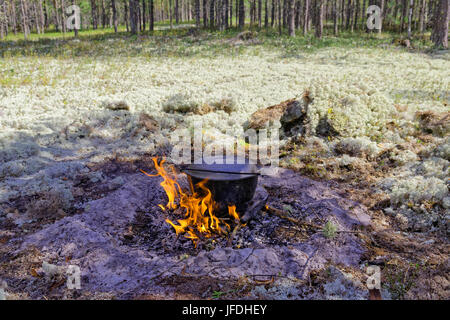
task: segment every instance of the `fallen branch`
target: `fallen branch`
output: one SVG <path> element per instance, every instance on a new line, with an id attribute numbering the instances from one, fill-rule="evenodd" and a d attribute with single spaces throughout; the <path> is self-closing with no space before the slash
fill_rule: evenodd
<path id="1" fill-rule="evenodd" d="M 239 230 L 240 230 L 242 226 L 243 225 L 239 223 L 239 224 L 236 225 L 231 234 L 229 238 L 227 243 L 227 247 L 231 247 L 233 240 Z"/>
<path id="2" fill-rule="evenodd" d="M 303 221 L 298 220 L 288 216 L 285 212 L 279 209 L 274 208 L 266 205 L 263 210 L 268 213 L 273 214 L 281 218 L 289 221 L 300 226 L 306 226 L 315 229 L 321 229 L 323 228 L 315 224 Z"/>

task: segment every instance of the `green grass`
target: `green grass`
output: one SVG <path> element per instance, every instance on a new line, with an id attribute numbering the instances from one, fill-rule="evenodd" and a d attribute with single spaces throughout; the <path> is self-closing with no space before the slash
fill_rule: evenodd
<path id="1" fill-rule="evenodd" d="M 258 55 L 258 48 L 274 49 L 281 50 L 283 58 L 295 58 L 301 56 L 302 52 L 312 52 L 326 48 L 378 48 L 382 46 L 393 46 L 392 41 L 399 38 L 398 34 L 387 33 L 343 32 L 336 37 L 332 35 L 330 29 L 325 30 L 323 39 L 316 39 L 312 32 L 304 36 L 299 31 L 295 37 L 289 37 L 285 31 L 280 37 L 276 28 L 271 28 L 258 30 L 255 26 L 246 26 L 246 30 L 253 30 L 256 38 L 243 44 L 230 41 L 225 41 L 236 37 L 242 31 L 237 28 L 231 28 L 225 31 L 209 30 L 200 29 L 193 32 L 189 25 L 183 28 L 167 28 L 167 21 L 156 24 L 156 30 L 142 32 L 138 35 L 130 35 L 124 26 L 120 26 L 117 34 L 110 28 L 91 30 L 80 30 L 77 41 L 74 41 L 74 32 L 64 34 L 54 31 L 43 34 L 31 34 L 27 41 L 23 40 L 23 35 L 15 35 L 11 34 L 4 40 L 0 42 L 0 57 L 43 56 L 67 58 L 72 57 L 132 56 L 155 57 L 191 57 L 195 56 L 210 57 L 225 55 L 237 55 L 249 50 Z M 424 37 L 418 37 L 412 41 L 416 50 L 423 50 L 431 47 L 431 43 Z"/>

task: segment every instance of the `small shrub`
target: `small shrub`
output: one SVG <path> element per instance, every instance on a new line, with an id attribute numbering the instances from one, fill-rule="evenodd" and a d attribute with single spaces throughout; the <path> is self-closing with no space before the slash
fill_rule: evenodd
<path id="1" fill-rule="evenodd" d="M 337 228 L 335 224 L 330 220 L 324 225 L 324 226 L 322 230 L 323 235 L 327 238 L 330 239 L 336 238 L 335 237 L 337 233 Z"/>

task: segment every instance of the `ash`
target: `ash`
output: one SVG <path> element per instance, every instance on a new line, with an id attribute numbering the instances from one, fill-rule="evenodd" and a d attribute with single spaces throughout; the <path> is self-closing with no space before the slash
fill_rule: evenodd
<path id="1" fill-rule="evenodd" d="M 128 173 L 122 176 L 126 183 L 104 197 L 86 203 L 82 213 L 64 217 L 37 230 L 11 240 L 12 257 L 26 256 L 33 252 L 38 256 L 36 266 L 39 274 L 39 263 L 44 260 L 60 267 L 75 265 L 80 266 L 82 288 L 79 294 L 84 297 L 104 297 L 133 298 L 141 295 L 170 293 L 170 288 L 160 283 L 177 275 L 196 277 L 207 277 L 218 280 L 236 281 L 242 277 L 275 275 L 299 279 L 308 279 L 312 271 L 324 269 L 329 263 L 352 267 L 358 267 L 365 250 L 362 242 L 352 230 L 370 225 L 370 219 L 363 206 L 339 195 L 332 184 L 313 181 L 289 170 L 282 169 L 277 176 L 260 178 L 257 194 L 266 193 L 268 206 L 288 214 L 290 221 L 263 210 L 254 213 L 246 225 L 238 230 L 232 239 L 228 236 L 218 236 L 200 240 L 197 246 L 183 236 L 177 237 L 172 227 L 165 222 L 166 218 L 175 219 L 182 212 L 163 210 L 157 206 L 167 202 L 166 196 L 160 184 L 161 178 Z M 3 278 L 19 291 L 31 298 L 42 298 L 44 289 L 37 291 L 36 287 L 43 286 L 46 280 L 38 277 L 26 283 L 7 275 Z M 334 237 L 328 237 L 319 229 L 307 227 L 311 224 L 323 226 L 328 221 L 332 221 L 338 231 Z M 53 291 L 61 295 L 69 294 L 63 285 Z M 292 219 L 308 223 L 304 225 L 292 223 Z"/>

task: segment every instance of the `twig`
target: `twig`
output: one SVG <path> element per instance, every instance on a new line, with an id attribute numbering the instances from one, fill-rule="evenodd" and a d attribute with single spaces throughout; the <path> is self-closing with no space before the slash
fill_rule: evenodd
<path id="1" fill-rule="evenodd" d="M 273 214 L 281 218 L 289 221 L 295 224 L 302 226 L 307 226 L 316 229 L 321 229 L 321 227 L 315 224 L 302 221 L 300 221 L 291 217 L 287 216 L 284 211 L 271 207 L 270 207 L 266 205 L 264 208 L 265 211 L 269 213 Z"/>
<path id="2" fill-rule="evenodd" d="M 227 247 L 230 247 L 232 244 L 232 242 L 237 233 L 240 229 L 242 225 L 240 223 L 236 225 L 231 234 L 229 238 L 227 243 Z"/>

